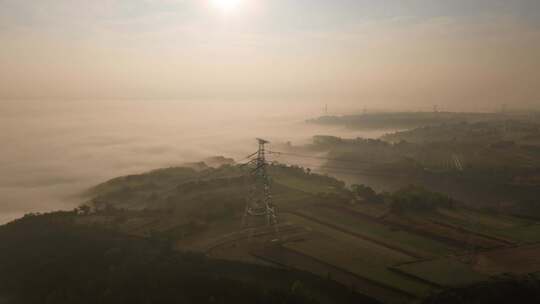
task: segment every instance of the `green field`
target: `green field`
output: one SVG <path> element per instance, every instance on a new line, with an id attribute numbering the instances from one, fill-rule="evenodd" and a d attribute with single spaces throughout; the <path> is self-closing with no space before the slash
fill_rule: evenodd
<path id="1" fill-rule="evenodd" d="M 360 276 L 414 296 L 419 297 L 426 295 L 432 287 L 419 281 L 407 277 L 390 270 L 390 266 L 414 260 L 410 256 L 395 250 L 380 245 L 339 231 L 329 227 L 306 219 L 295 215 L 287 215 L 287 220 L 297 224 L 306 226 L 322 236 L 300 242 L 287 243 L 284 247 L 314 258 L 327 264 L 335 266 Z"/>
<path id="2" fill-rule="evenodd" d="M 400 271 L 444 287 L 460 286 L 479 282 L 487 280 L 487 276 L 477 273 L 468 265 L 459 261 L 454 258 L 443 258 L 439 259 L 418 262 L 403 264 L 394 268 Z"/>
<path id="3" fill-rule="evenodd" d="M 335 240 L 329 237 L 325 237 L 302 242 L 290 243 L 285 246 L 287 248 L 316 259 L 323 262 L 345 270 L 359 276 L 389 287 L 417 297 L 425 296 L 431 290 L 431 286 L 391 271 L 389 268 L 395 261 L 384 255 L 380 251 L 373 247 L 366 250 L 365 244 L 347 243 Z"/>
<path id="4" fill-rule="evenodd" d="M 343 210 L 321 207 L 314 207 L 307 210 L 303 210 L 302 213 L 332 224 L 344 229 L 375 240 L 388 245 L 394 248 L 399 248 L 405 251 L 413 253 L 418 257 L 429 257 L 445 255 L 456 253 L 459 249 L 442 242 L 411 233 L 406 231 L 394 229 L 390 226 L 360 217 L 352 213 Z"/>
<path id="5" fill-rule="evenodd" d="M 529 243 L 540 242 L 540 224 L 538 223 L 511 216 L 488 213 L 464 209 L 458 209 L 456 210 L 439 210 L 438 215 L 435 219 L 438 221 L 464 228 L 469 230 L 475 232 L 510 241 L 516 243 Z"/>
<path id="6" fill-rule="evenodd" d="M 370 253 L 379 259 L 393 263 L 401 263 L 414 260 L 409 256 L 400 252 L 354 236 L 339 231 L 327 226 L 308 220 L 302 217 L 290 214 L 283 214 L 282 218 L 295 224 L 305 227 L 309 230 L 317 232 L 326 236 L 332 239 L 346 244 L 345 247 L 349 246 L 353 246 L 366 253 Z"/>

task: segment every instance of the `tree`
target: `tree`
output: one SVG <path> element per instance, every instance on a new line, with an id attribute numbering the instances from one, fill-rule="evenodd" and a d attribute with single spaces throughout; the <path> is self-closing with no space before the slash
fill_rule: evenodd
<path id="1" fill-rule="evenodd" d="M 377 194 L 375 190 L 368 186 L 361 184 L 362 185 L 354 184 L 350 187 L 354 194 L 367 201 L 374 202 L 381 202 L 383 201 L 383 197 L 381 195 Z"/>
<path id="2" fill-rule="evenodd" d="M 90 206 L 89 206 L 85 204 L 82 205 L 78 208 L 79 212 L 79 214 L 83 215 L 87 215 L 90 214 L 91 210 Z"/>
<path id="3" fill-rule="evenodd" d="M 394 192 L 391 196 L 391 208 L 393 212 L 399 213 L 407 211 L 425 212 L 435 210 L 439 208 L 452 208 L 456 202 L 453 199 L 443 194 L 430 191 L 418 186 L 410 186 Z"/>

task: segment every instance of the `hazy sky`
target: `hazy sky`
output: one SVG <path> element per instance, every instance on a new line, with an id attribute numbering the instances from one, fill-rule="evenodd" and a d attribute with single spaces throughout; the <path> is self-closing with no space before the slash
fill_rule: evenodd
<path id="1" fill-rule="evenodd" d="M 358 101 L 381 105 L 405 104 L 492 105 L 540 105 L 540 1 L 534 0 L 231 0 L 239 2 L 235 9 L 223 10 L 211 0 L 0 0 L 0 99 L 36 98 L 59 99 L 128 98 L 159 99 L 222 99 Z"/>

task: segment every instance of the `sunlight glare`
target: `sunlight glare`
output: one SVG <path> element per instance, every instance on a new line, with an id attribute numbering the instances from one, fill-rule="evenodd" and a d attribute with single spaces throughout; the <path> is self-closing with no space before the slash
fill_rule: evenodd
<path id="1" fill-rule="evenodd" d="M 226 13 L 228 13 L 237 10 L 241 4 L 242 0 L 213 0 L 213 5 L 218 9 Z"/>

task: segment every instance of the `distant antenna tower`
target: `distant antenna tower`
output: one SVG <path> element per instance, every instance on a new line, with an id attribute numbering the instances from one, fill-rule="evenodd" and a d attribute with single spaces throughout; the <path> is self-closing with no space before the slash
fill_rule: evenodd
<path id="1" fill-rule="evenodd" d="M 328 104 L 325 104 L 324 111 L 324 115 L 327 116 L 328 116 Z"/>
<path id="2" fill-rule="evenodd" d="M 270 189 L 270 178 L 267 171 L 268 167 L 266 156 L 265 145 L 269 143 L 268 141 L 261 139 L 257 139 L 259 144 L 259 148 L 253 161 L 255 167 L 251 172 L 251 176 L 253 179 L 253 183 L 246 201 L 246 206 L 243 221 L 244 228 L 245 227 L 253 226 L 253 222 L 258 219 L 264 218 L 268 226 L 277 224 L 277 218 L 276 209 L 272 202 L 272 199 Z"/>
<path id="3" fill-rule="evenodd" d="M 502 104 L 501 107 L 501 112 L 502 114 L 506 114 L 508 110 L 508 108 L 507 104 Z"/>
<path id="4" fill-rule="evenodd" d="M 501 112 L 503 120 L 502 133 L 503 137 L 506 137 L 508 132 L 508 118 L 507 111 L 508 113 L 508 108 L 507 104 L 502 104 L 501 107 Z"/>

